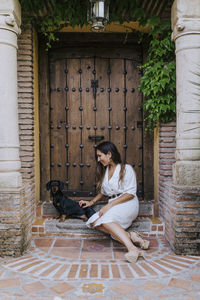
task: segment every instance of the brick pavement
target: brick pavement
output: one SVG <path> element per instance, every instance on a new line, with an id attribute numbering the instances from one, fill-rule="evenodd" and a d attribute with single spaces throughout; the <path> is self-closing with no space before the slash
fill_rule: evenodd
<path id="1" fill-rule="evenodd" d="M 64 299 L 139 299 L 137 300 L 146 299 L 200 299 L 200 257 L 188 256 L 176 256 L 170 249 L 167 243 L 162 235 L 153 235 L 149 237 L 151 246 L 149 250 L 145 251 L 145 260 L 141 258 L 137 263 L 133 264 L 127 262 L 124 258 L 125 248 L 117 242 L 108 238 L 102 239 L 84 239 L 80 237 L 73 238 L 67 237 L 49 237 L 35 238 L 30 251 L 23 256 L 18 258 L 11 258 L 1 259 L 0 276 L 0 299 L 4 300 L 19 299 L 32 299 L 36 300 L 49 299 L 59 300 Z"/>

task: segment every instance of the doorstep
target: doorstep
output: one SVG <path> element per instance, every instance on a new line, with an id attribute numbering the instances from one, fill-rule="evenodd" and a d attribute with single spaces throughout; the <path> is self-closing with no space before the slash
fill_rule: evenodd
<path id="1" fill-rule="evenodd" d="M 71 237 L 94 238 L 98 238 L 96 237 L 106 238 L 106 235 L 98 231 L 88 228 L 85 224 L 85 222 L 79 219 L 67 219 L 63 222 L 61 222 L 57 219 L 49 218 L 39 218 L 35 220 L 35 221 L 32 227 L 32 235 L 41 237 L 48 236 L 64 236 Z M 164 225 L 159 218 L 143 217 L 138 217 L 128 229 L 130 231 L 138 231 L 148 236 L 164 235 Z"/>
<path id="2" fill-rule="evenodd" d="M 53 205 L 52 202 L 44 202 L 42 203 L 37 205 L 37 211 L 36 209 L 37 217 L 41 217 L 41 216 L 45 218 L 54 217 L 58 215 L 57 211 Z M 149 201 L 145 200 L 140 200 L 139 203 L 139 216 L 142 217 L 152 217 L 154 214 L 154 200 Z M 95 211 L 99 211 L 101 207 L 107 203 L 108 202 L 101 201 L 101 202 L 93 206 L 93 207 Z M 76 199 L 72 199 L 76 201 L 78 200 Z M 86 200 L 90 200 L 92 199 L 88 199 Z"/>
<path id="3" fill-rule="evenodd" d="M 62 222 L 55 218 L 57 214 L 56 210 L 53 206 L 51 202 L 44 202 L 37 205 L 36 210 L 36 219 L 32 227 L 32 235 L 37 237 L 50 236 L 65 236 L 69 237 L 94 238 L 98 237 L 101 238 L 107 238 L 107 236 L 99 231 L 88 228 L 83 220 L 73 218 L 69 218 Z M 142 233 L 148 236 L 153 235 L 164 235 L 164 225 L 162 221 L 158 218 L 153 218 L 153 211 L 154 201 L 140 201 L 140 209 L 138 217 L 128 229 L 130 231 L 137 231 Z M 102 202 L 101 204 L 97 204 L 94 208 L 97 212 L 103 204 Z"/>

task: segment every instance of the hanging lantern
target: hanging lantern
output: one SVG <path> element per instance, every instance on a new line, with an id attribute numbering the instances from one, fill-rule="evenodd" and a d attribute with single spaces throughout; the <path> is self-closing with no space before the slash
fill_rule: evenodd
<path id="1" fill-rule="evenodd" d="M 101 1 L 90 0 L 90 6 L 88 10 L 88 23 L 92 25 L 92 31 L 97 32 L 101 32 L 105 30 L 105 25 L 108 23 L 109 19 L 109 5 L 107 0 L 99 0 Z"/>

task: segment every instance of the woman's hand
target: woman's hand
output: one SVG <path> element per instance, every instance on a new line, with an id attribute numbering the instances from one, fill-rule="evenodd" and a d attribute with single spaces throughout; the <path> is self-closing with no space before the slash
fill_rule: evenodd
<path id="1" fill-rule="evenodd" d="M 111 203 L 109 203 L 107 204 L 100 209 L 99 213 L 99 217 L 100 217 L 106 213 L 112 206 Z"/>
<path id="2" fill-rule="evenodd" d="M 81 206 L 84 210 L 84 208 L 92 206 L 93 202 L 92 204 L 92 201 L 90 201 L 80 200 L 79 202 L 80 208 Z"/>

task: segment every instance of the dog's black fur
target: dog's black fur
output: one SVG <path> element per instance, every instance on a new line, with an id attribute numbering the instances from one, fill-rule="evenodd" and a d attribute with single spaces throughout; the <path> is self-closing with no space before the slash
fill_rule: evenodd
<path id="1" fill-rule="evenodd" d="M 80 218 L 84 220 L 86 220 L 92 216 L 95 212 L 95 211 L 92 207 L 83 208 L 75 201 L 65 196 L 62 191 L 64 187 L 64 183 L 58 180 L 51 180 L 46 184 L 46 188 L 47 190 L 51 190 L 51 195 L 53 198 L 53 204 L 60 214 L 60 217 L 61 221 L 64 221 L 66 217 L 71 217 Z"/>

